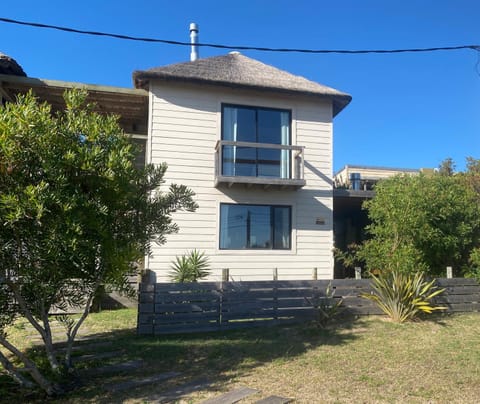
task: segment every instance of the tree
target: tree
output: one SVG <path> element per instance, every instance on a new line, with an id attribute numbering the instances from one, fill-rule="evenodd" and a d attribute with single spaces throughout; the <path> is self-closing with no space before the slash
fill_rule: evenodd
<path id="1" fill-rule="evenodd" d="M 450 176 L 454 175 L 456 167 L 456 165 L 453 159 L 449 157 L 449 158 L 444 159 L 440 164 L 438 168 L 438 174 L 446 176 Z"/>
<path id="2" fill-rule="evenodd" d="M 71 353 L 77 332 L 88 314 L 95 293 L 101 284 L 110 284 L 120 290 L 126 290 L 126 275 L 133 270 L 136 262 L 148 253 L 151 242 L 164 243 L 166 235 L 178 231 L 170 216 L 178 209 L 196 210 L 192 192 L 184 186 L 171 185 L 166 192 L 159 192 L 167 165 L 147 165 L 143 170 L 134 166 L 135 149 L 118 125 L 116 117 L 103 115 L 93 112 L 93 106 L 86 103 L 87 92 L 77 90 L 65 93 L 66 110 L 53 115 L 48 104 L 39 104 L 32 94 L 19 97 L 16 103 L 8 103 L 0 112 L 0 264 L 0 344 L 23 363 L 34 382 L 50 395 L 61 392 L 61 388 L 42 374 L 33 361 L 8 341 L 8 326 L 19 316 L 24 316 L 41 335 L 50 367 L 54 374 L 62 376 L 72 370 Z M 77 321 L 68 316 L 59 317 L 65 325 L 67 348 L 63 360 L 59 361 L 53 344 L 48 314 L 55 309 L 66 310 L 69 306 L 82 307 L 83 313 Z M 31 387 L 33 383 L 16 370 L 11 359 L 0 352 L 0 363 L 22 386 Z"/>
<path id="3" fill-rule="evenodd" d="M 372 222 L 366 229 L 371 238 L 364 243 L 358 255 L 365 260 L 369 270 L 375 269 L 408 272 L 424 271 L 430 275 L 443 275 L 447 265 L 453 266 L 459 276 L 467 271 L 470 256 L 473 250 L 480 245 L 480 213 L 479 196 L 471 186 L 466 186 L 465 175 L 449 175 L 438 174 L 427 176 L 422 175 L 414 176 L 403 175 L 384 180 L 377 185 L 375 197 L 364 205 Z"/>

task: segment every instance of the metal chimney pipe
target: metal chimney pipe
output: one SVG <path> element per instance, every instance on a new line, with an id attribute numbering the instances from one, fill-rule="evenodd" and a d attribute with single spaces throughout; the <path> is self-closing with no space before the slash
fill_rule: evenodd
<path id="1" fill-rule="evenodd" d="M 195 61 L 199 58 L 199 54 L 197 45 L 198 41 L 198 25 L 195 23 L 191 23 L 190 26 L 190 30 L 191 48 L 190 61 Z"/>

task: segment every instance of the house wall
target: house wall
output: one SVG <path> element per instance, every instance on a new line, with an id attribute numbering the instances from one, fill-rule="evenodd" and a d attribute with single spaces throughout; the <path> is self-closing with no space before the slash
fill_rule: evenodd
<path id="1" fill-rule="evenodd" d="M 195 213 L 179 212 L 173 216 L 180 229 L 179 233 L 168 236 L 167 243 L 161 246 L 153 245 L 153 255 L 147 258 L 146 267 L 156 272 L 158 282 L 167 281 L 171 263 L 177 255 L 182 255 L 193 249 L 203 250 L 209 259 L 212 274 L 209 280 L 220 280 L 222 268 L 229 268 L 232 280 L 265 280 L 272 279 L 273 268 L 277 268 L 279 279 L 311 279 L 313 268 L 317 268 L 319 278 L 333 279 L 332 158 L 332 109 L 330 101 L 314 99 L 303 99 L 255 92 L 204 86 L 183 86 L 152 82 L 150 86 L 150 134 L 148 149 L 148 160 L 155 164 L 167 162 L 168 166 L 165 188 L 171 183 L 183 184 L 194 190 L 199 207 Z M 221 137 L 221 103 L 289 109 L 292 113 L 292 144 L 305 146 L 305 172 L 306 186 L 299 190 L 280 190 L 240 186 L 214 188 L 215 144 Z M 221 202 L 286 205 L 292 206 L 292 249 L 287 251 L 275 250 L 242 250 L 228 251 L 219 249 L 219 211 Z M 323 220 L 325 224 L 316 224 L 317 217 Z"/>

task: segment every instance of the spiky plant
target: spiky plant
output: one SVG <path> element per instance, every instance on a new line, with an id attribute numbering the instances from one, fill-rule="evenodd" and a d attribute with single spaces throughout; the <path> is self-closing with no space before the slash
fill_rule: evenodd
<path id="1" fill-rule="evenodd" d="M 170 279 L 174 282 L 178 283 L 191 282 L 196 282 L 200 279 L 203 279 L 208 276 L 210 272 L 209 267 L 209 262 L 204 252 L 200 252 L 195 249 L 183 256 L 177 256 L 171 265 Z"/>
<path id="2" fill-rule="evenodd" d="M 442 293 L 446 289 L 438 289 L 434 284 L 434 280 L 429 282 L 424 279 L 424 274 L 420 272 L 409 274 L 396 271 L 392 271 L 372 277 L 372 293 L 363 293 L 361 296 L 375 302 L 379 308 L 395 322 L 402 323 L 406 321 L 414 319 L 420 314 L 429 314 L 435 311 L 444 310 L 447 308 L 433 305 L 432 299 Z"/>
<path id="3" fill-rule="evenodd" d="M 321 328 L 325 327 L 337 317 L 342 311 L 343 299 L 335 298 L 335 290 L 330 282 L 326 288 L 324 296 L 319 297 L 312 299 L 305 298 L 308 304 L 309 304 L 316 309 L 316 314 L 315 321 L 317 325 Z"/>

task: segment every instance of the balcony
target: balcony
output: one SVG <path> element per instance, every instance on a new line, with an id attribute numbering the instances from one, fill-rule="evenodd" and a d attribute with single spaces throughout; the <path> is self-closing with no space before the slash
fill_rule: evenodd
<path id="1" fill-rule="evenodd" d="M 217 142 L 215 149 L 215 187 L 226 186 L 243 185 L 248 187 L 259 186 L 265 189 L 269 188 L 286 189 L 297 189 L 307 185 L 304 176 L 304 146 L 296 146 L 247 142 L 239 142 L 222 140 Z"/>

